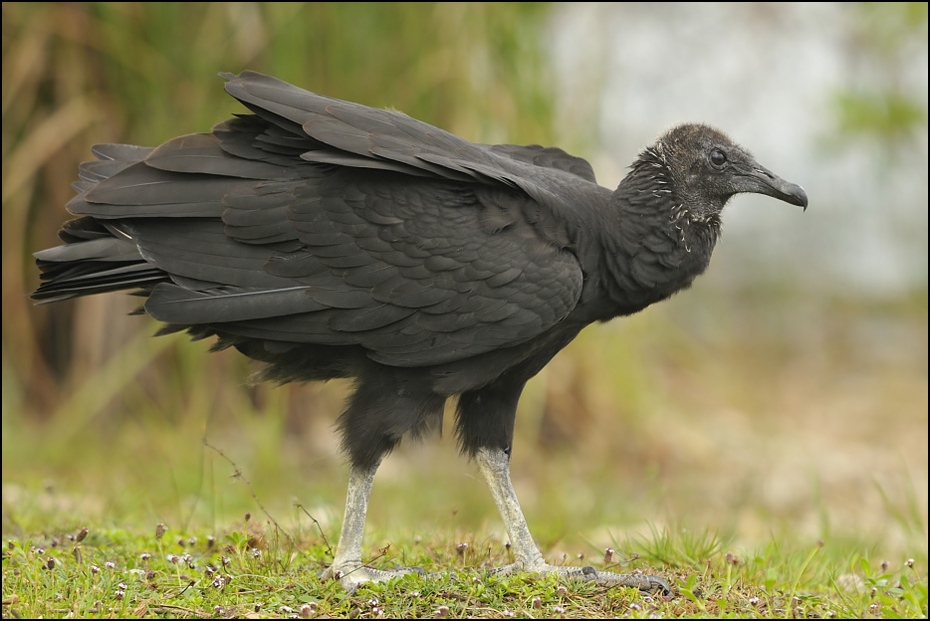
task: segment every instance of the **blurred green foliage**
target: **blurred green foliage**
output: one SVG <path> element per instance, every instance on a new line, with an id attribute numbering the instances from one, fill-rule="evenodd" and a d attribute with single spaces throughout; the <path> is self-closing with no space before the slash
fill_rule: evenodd
<path id="1" fill-rule="evenodd" d="M 927 118 L 927 102 L 915 99 L 913 95 L 902 90 L 907 81 L 906 73 L 916 69 L 911 57 L 920 51 L 914 45 L 922 39 L 926 48 L 928 4 L 920 2 L 902 3 L 858 3 L 851 8 L 853 27 L 850 36 L 854 52 L 851 56 L 857 73 L 864 77 L 834 95 L 836 113 L 835 139 L 842 141 L 861 139 L 871 139 L 892 148 L 899 142 L 910 143 L 920 130 L 926 132 Z"/>

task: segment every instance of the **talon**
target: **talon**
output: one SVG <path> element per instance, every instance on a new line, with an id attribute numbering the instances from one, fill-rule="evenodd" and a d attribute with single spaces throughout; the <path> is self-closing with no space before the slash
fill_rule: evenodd
<path id="1" fill-rule="evenodd" d="M 669 583 L 660 577 L 656 576 L 648 576 L 650 583 L 650 591 L 657 591 L 661 589 L 663 596 L 670 596 L 674 594 L 673 590 Z"/>

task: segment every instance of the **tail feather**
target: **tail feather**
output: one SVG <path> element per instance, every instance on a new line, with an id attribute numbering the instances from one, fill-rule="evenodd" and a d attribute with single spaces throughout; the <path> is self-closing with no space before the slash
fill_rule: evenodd
<path id="1" fill-rule="evenodd" d="M 41 272 L 41 285 L 30 296 L 41 305 L 82 296 L 120 290 L 133 290 L 147 294 L 156 284 L 170 280 L 167 274 L 145 261 L 136 245 L 113 227 L 92 217 L 81 217 L 66 222 L 59 233 L 62 245 L 35 253 L 36 262 Z M 93 152 L 100 159 L 80 165 L 80 181 L 73 184 L 80 197 L 99 183 L 144 159 L 154 149 L 120 144 L 104 144 L 93 147 Z"/>
<path id="2" fill-rule="evenodd" d="M 168 280 L 167 274 L 144 261 L 135 243 L 116 237 L 100 237 L 85 239 L 75 236 L 70 243 L 35 253 L 42 283 L 32 295 L 33 299 L 41 303 L 47 303 L 69 299 L 76 297 L 119 290 L 130 289 L 149 291 L 157 284 Z"/>

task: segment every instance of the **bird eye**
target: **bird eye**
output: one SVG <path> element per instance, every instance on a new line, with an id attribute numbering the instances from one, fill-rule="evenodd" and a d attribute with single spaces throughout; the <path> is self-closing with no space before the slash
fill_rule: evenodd
<path id="1" fill-rule="evenodd" d="M 723 151 L 719 149 L 715 149 L 711 152 L 710 157 L 711 163 L 715 166 L 720 167 L 724 165 L 727 161 L 727 157 Z"/>

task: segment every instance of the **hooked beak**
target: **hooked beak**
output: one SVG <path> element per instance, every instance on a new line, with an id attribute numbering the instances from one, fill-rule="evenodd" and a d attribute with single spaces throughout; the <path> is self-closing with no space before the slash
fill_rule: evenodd
<path id="1" fill-rule="evenodd" d="M 754 165 L 741 176 L 742 183 L 740 191 L 756 193 L 767 195 L 790 204 L 802 207 L 806 211 L 808 204 L 808 196 L 802 187 L 781 178 L 762 166 Z"/>
<path id="2" fill-rule="evenodd" d="M 751 192 L 755 194 L 764 194 L 785 202 L 802 207 L 807 211 L 807 194 L 802 187 L 797 184 L 786 181 L 765 167 L 753 162 L 737 175 L 737 192 Z"/>

